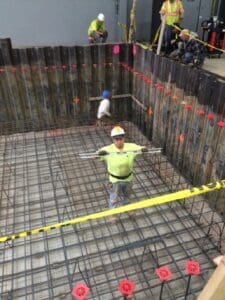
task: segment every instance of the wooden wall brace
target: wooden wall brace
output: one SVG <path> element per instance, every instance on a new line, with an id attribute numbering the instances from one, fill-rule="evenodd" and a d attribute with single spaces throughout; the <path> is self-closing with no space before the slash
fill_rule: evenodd
<path id="1" fill-rule="evenodd" d="M 198 296 L 197 300 L 225 300 L 225 257 L 224 255 L 219 264 L 207 283 L 200 295 Z"/>
<path id="2" fill-rule="evenodd" d="M 122 95 L 118 95 L 112 96 L 112 99 L 117 99 L 126 98 L 130 98 L 128 97 L 132 98 L 132 100 L 138 104 L 144 111 L 147 111 L 147 107 L 143 104 L 136 98 L 130 94 L 120 94 Z M 91 97 L 90 96 L 89 101 L 98 101 L 102 100 L 102 97 Z"/>

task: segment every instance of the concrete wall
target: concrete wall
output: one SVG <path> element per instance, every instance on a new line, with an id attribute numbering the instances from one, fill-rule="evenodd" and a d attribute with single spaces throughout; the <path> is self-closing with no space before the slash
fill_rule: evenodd
<path id="1" fill-rule="evenodd" d="M 121 41 L 122 33 L 122 29 L 118 26 L 118 22 L 125 24 L 129 21 L 130 11 L 133 0 L 73 0 L 1 0 L 0 18 L 1 38 L 9 37 L 12 41 L 13 47 L 46 46 L 64 45 L 87 44 L 87 28 L 92 19 L 96 17 L 99 12 L 105 13 L 107 28 L 109 32 L 109 42 Z M 151 14 L 153 0 L 139 0 L 137 10 L 137 32 L 136 39 L 141 40 L 149 40 L 151 28 Z"/>
<path id="2" fill-rule="evenodd" d="M 133 0 L 36 0 L 1 0 L 0 13 L 0 38 L 11 38 L 13 47 L 45 46 L 87 44 L 87 29 L 90 21 L 96 17 L 99 12 L 103 12 L 106 17 L 106 23 L 109 33 L 109 42 L 114 42 L 121 41 L 122 31 L 117 22 L 125 24 L 129 24 L 130 10 L 132 7 Z M 157 22 L 158 28 L 159 14 L 158 9 L 153 10 L 152 7 L 156 7 L 155 2 L 160 0 L 139 0 L 137 7 L 137 31 L 134 39 L 141 41 L 150 41 L 151 30 Z M 201 21 L 210 17 L 211 5 L 211 1 L 205 0 L 183 0 L 185 11 L 185 17 L 182 25 L 195 31 L 201 32 L 200 26 Z"/>
<path id="3" fill-rule="evenodd" d="M 152 16 L 152 12 L 153 0 L 139 0 L 137 4 L 136 17 L 136 23 L 137 29 L 135 37 L 135 40 L 140 41 L 149 41 L 150 39 L 151 32 Z M 128 18 L 127 22 L 129 25 L 130 12 L 132 8 L 132 6 L 133 0 L 128 0 L 127 10 L 127 14 Z"/>
<path id="4" fill-rule="evenodd" d="M 57 45 L 71 45 L 87 43 L 87 29 L 90 21 L 96 17 L 99 12 L 104 12 L 106 19 L 106 24 L 109 30 L 109 40 L 112 41 L 120 40 L 120 29 L 117 24 L 118 21 L 122 22 L 126 22 L 127 16 L 127 0 L 80 0 L 1 0 L 0 13 L 0 20 L 1 38 L 11 37 L 13 47 Z"/>
<path id="5" fill-rule="evenodd" d="M 188 28 L 193 31 L 197 32 L 201 36 L 202 31 L 201 28 L 201 24 L 203 20 L 207 20 L 210 18 L 211 14 L 212 1 L 206 0 L 183 0 L 183 5 L 185 10 L 184 19 L 182 23 L 183 28 Z"/>

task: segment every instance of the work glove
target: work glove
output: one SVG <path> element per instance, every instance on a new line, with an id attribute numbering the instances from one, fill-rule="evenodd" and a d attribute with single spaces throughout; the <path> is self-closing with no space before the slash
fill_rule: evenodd
<path id="1" fill-rule="evenodd" d="M 142 147 L 144 148 L 141 148 L 142 153 L 144 153 L 148 152 L 148 149 L 146 147 Z"/>
<path id="2" fill-rule="evenodd" d="M 108 152 L 104 150 L 100 150 L 99 152 L 98 150 L 98 155 L 100 156 L 104 156 L 110 154 Z"/>

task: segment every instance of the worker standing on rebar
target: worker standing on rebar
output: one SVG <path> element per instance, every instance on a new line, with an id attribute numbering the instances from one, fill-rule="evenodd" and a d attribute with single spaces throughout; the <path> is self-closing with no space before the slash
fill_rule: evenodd
<path id="1" fill-rule="evenodd" d="M 183 18 L 184 12 L 184 11 L 182 3 L 180 0 L 166 0 L 162 5 L 160 12 L 162 22 L 164 18 L 165 24 L 164 41 L 165 49 L 165 53 L 168 54 L 170 53 L 171 49 L 172 32 L 174 27 L 173 28 L 174 23 L 178 23 L 178 25 Z"/>
<path id="2" fill-rule="evenodd" d="M 108 125 L 110 125 L 111 121 L 110 105 L 111 95 L 109 91 L 108 90 L 104 90 L 102 93 L 102 98 L 103 98 L 100 103 L 98 108 L 97 117 L 97 126 Z"/>
<path id="3" fill-rule="evenodd" d="M 88 30 L 88 38 L 90 43 L 105 43 L 107 39 L 108 35 L 108 34 L 104 20 L 105 22 L 105 18 L 104 14 L 100 13 L 99 15 L 98 13 L 97 19 L 94 19 L 90 24 Z"/>
<path id="4" fill-rule="evenodd" d="M 117 207 L 119 202 L 119 196 L 121 196 L 122 204 L 124 205 L 130 203 L 129 197 L 131 192 L 133 176 L 133 167 L 135 158 L 140 154 L 148 151 L 146 147 L 138 145 L 134 143 L 125 143 L 125 132 L 123 128 L 119 126 L 115 126 L 111 131 L 111 136 L 113 143 L 109 145 L 102 148 L 97 152 L 100 157 L 100 160 L 105 161 L 107 166 L 107 170 L 109 175 L 110 186 L 109 195 L 109 208 L 111 209 Z M 117 217 L 112 215 L 111 220 L 112 224 L 117 222 Z M 133 216 L 132 211 L 128 216 Z M 138 154 L 137 151 L 141 151 Z"/>

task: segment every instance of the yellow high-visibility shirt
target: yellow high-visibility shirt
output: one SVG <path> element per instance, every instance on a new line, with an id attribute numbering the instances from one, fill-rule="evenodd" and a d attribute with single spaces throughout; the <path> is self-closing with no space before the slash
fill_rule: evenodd
<path id="1" fill-rule="evenodd" d="M 161 8 L 160 13 L 161 15 L 165 15 L 166 16 L 166 20 L 165 21 L 167 25 L 173 25 L 174 23 L 178 23 L 183 16 L 184 12 L 183 6 L 180 0 L 176 0 L 174 3 L 170 3 L 170 1 L 168 0 L 164 2 Z"/>
<path id="2" fill-rule="evenodd" d="M 103 150 L 109 153 L 113 153 L 112 155 L 108 155 L 104 156 L 101 157 L 100 160 L 105 161 L 107 165 L 107 170 L 109 174 L 109 178 L 110 182 L 115 183 L 113 182 L 123 181 L 130 182 L 133 178 L 133 173 L 132 175 L 134 160 L 139 154 L 131 151 L 137 151 L 142 149 L 144 147 L 133 143 L 124 143 L 123 151 L 126 153 L 123 153 L 113 144 L 104 147 L 99 150 Z M 128 176 L 127 178 L 121 179 L 116 178 L 110 175 L 111 174 L 121 177 L 125 177 Z M 118 155 L 116 154 L 118 151 Z"/>
<path id="3" fill-rule="evenodd" d="M 98 19 L 93 20 L 90 24 L 90 25 L 88 29 L 88 36 L 92 35 L 90 34 L 96 31 L 100 31 L 105 32 L 106 30 L 106 26 L 104 22 L 99 22 Z"/>

